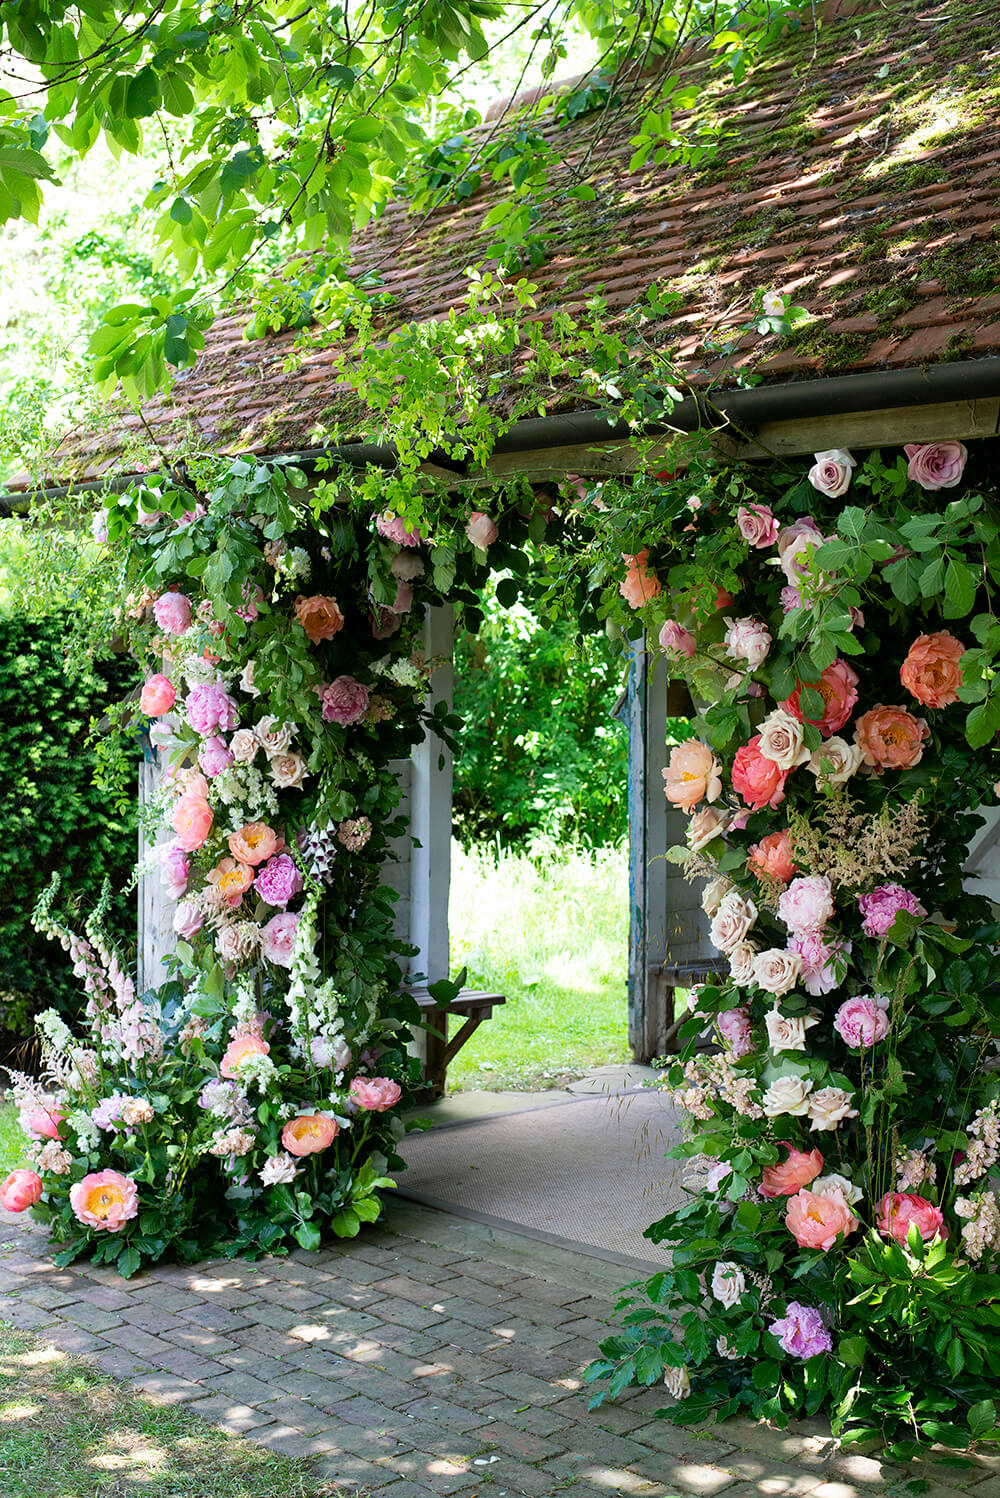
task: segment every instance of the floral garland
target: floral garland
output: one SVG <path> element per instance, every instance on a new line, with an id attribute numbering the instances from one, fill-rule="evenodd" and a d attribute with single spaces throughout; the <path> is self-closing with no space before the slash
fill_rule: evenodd
<path id="1" fill-rule="evenodd" d="M 689 1121 L 687 1203 L 647 1234 L 672 1249 L 672 1266 L 624 1301 L 625 1323 L 588 1372 L 611 1391 L 661 1378 L 677 1402 L 666 1414 L 681 1423 L 743 1411 L 780 1420 L 826 1408 L 845 1439 L 883 1438 L 900 1457 L 935 1441 L 954 1446 L 1000 1437 L 991 1396 L 1000 1370 L 1000 1091 L 993 1036 L 1000 1034 L 995 948 L 1000 932 L 989 903 L 965 890 L 962 870 L 981 804 L 996 801 L 996 769 L 990 661 L 1000 642 L 990 594 L 999 581 L 998 516 L 986 449 L 975 464 L 983 480 L 934 509 L 939 491 L 959 491 L 970 455 L 961 443 L 912 445 L 891 465 L 876 452 L 863 465 L 842 449 L 819 454 L 807 474 L 704 475 L 688 500 L 681 541 L 628 554 L 620 592 L 695 700 L 694 737 L 673 747 L 664 776 L 666 798 L 689 817 L 685 843 L 669 855 L 698 881 L 719 973 L 691 993 L 682 1056 L 665 1068 L 665 1089 Z"/>

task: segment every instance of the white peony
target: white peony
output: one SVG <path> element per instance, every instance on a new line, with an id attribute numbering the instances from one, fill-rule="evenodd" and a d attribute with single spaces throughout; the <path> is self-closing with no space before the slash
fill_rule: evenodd
<path id="1" fill-rule="evenodd" d="M 809 1096 L 813 1086 L 812 1081 L 792 1074 L 786 1074 L 778 1077 L 765 1093 L 762 1099 L 763 1112 L 768 1117 L 776 1117 L 784 1114 L 799 1116 L 806 1114 L 809 1107 Z"/>

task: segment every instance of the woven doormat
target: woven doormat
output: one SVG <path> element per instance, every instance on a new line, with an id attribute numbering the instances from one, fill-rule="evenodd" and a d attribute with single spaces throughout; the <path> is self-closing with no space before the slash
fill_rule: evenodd
<path id="1" fill-rule="evenodd" d="M 647 1272 L 664 1267 L 665 1259 L 643 1233 L 644 1228 L 687 1199 L 680 1186 L 680 1162 L 664 1159 L 665 1150 L 681 1138 L 680 1120 L 661 1094 L 650 1091 L 607 1097 L 584 1096 L 562 1104 L 435 1127 L 425 1134 L 409 1134 L 400 1148 L 409 1168 L 399 1176 L 399 1194 L 430 1206 Z"/>

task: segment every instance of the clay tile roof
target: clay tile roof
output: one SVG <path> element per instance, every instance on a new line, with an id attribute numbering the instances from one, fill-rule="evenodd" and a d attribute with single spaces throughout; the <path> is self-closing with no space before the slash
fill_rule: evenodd
<path id="1" fill-rule="evenodd" d="M 654 281 L 683 298 L 654 332 L 696 380 L 719 370 L 703 339 L 745 322 L 749 296 L 756 289 L 777 289 L 817 319 L 792 341 L 746 336 L 735 359 L 772 383 L 981 357 L 1000 353 L 1000 212 L 1000 37 L 981 0 L 890 0 L 888 4 L 782 39 L 736 91 L 697 57 L 681 73 L 704 91 L 695 112 L 720 121 L 724 136 L 719 154 L 699 171 L 650 164 L 630 173 L 631 141 L 651 79 L 632 80 L 623 103 L 563 124 L 548 116 L 543 128 L 569 163 L 583 161 L 596 198 L 555 208 L 541 227 L 549 258 L 526 273 L 537 285 L 541 316 L 561 307 L 576 313 L 600 290 L 612 319 L 636 306 Z M 320 337 L 301 359 L 294 356 L 296 331 L 248 341 L 243 315 L 217 319 L 197 365 L 179 376 L 170 394 L 147 404 L 143 417 L 166 447 L 183 435 L 222 451 L 290 452 L 310 446 L 321 429 L 337 424 L 341 441 L 351 394 L 332 369 L 333 350 Z M 464 268 L 482 260 L 488 239 L 481 221 L 504 189 L 485 178 L 474 195 L 421 216 L 396 201 L 352 245 L 355 272 L 377 272 L 394 299 L 394 320 L 440 318 L 465 295 Z M 63 444 L 62 476 L 89 477 L 137 465 L 129 445 L 142 426 L 131 417 L 100 434 L 79 435 Z"/>

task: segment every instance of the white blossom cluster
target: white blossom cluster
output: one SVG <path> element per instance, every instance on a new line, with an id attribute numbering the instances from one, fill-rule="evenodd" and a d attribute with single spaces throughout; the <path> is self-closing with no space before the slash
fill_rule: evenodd
<path id="1" fill-rule="evenodd" d="M 251 763 L 236 761 L 214 777 L 212 783 L 213 792 L 230 811 L 229 823 L 233 831 L 238 831 L 247 821 L 265 821 L 278 816 L 278 803 L 274 788 L 259 769 Z"/>

